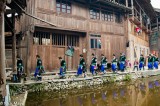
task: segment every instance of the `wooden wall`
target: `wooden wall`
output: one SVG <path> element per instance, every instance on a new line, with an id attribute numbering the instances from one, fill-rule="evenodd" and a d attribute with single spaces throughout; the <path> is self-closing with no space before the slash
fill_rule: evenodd
<path id="1" fill-rule="evenodd" d="M 27 11 L 29 13 L 56 25 L 56 27 L 51 26 L 42 22 L 38 20 L 33 19 L 27 16 L 23 18 L 24 25 L 23 25 L 22 29 L 30 32 L 28 36 L 30 36 L 30 47 L 27 48 L 29 49 L 22 49 L 24 56 L 28 56 L 28 57 L 24 59 L 30 58 L 29 63 L 29 70 L 34 70 L 36 65 L 36 57 L 35 57 L 38 53 L 41 57 L 45 68 L 46 69 L 50 71 L 53 70 L 57 70 L 59 67 L 59 61 L 57 57 L 60 56 L 64 57 L 67 62 L 67 65 L 68 69 L 76 69 L 78 65 L 79 61 L 79 54 L 83 53 L 88 65 L 89 66 L 91 58 L 91 54 L 94 53 L 97 55 L 99 61 L 101 59 L 100 55 L 103 53 L 108 58 L 110 63 L 112 56 L 115 53 L 118 57 L 120 53 L 121 52 L 125 52 L 126 46 L 126 40 L 127 42 L 125 27 L 125 22 L 124 18 L 122 23 L 116 23 L 115 21 L 111 22 L 99 20 L 96 20 L 90 19 L 89 12 L 89 7 L 86 6 L 88 5 L 83 5 L 73 2 L 71 6 L 72 6 L 72 10 L 71 14 L 57 13 L 56 10 L 56 0 L 28 0 Z M 80 47 L 76 47 L 75 49 L 75 53 L 72 59 L 65 56 L 66 47 L 57 47 L 50 45 L 45 46 L 39 45 L 34 45 L 32 44 L 33 36 L 32 26 L 36 27 L 47 28 L 53 31 L 53 32 L 60 29 L 60 30 L 64 30 L 69 31 L 76 33 L 82 32 L 86 33 L 84 37 L 80 35 Z M 101 36 L 102 48 L 100 49 L 91 49 L 90 46 L 90 35 L 92 34 L 100 34 Z M 85 53 L 82 52 L 83 49 L 87 49 L 87 52 Z M 27 41 L 27 35 L 25 38 L 25 44 L 27 44 L 26 39 Z M 28 55 L 26 54 L 27 50 L 29 50 Z M 41 29 L 42 32 L 45 29 Z M 115 19 L 115 15 L 113 18 Z"/>
<path id="2" fill-rule="evenodd" d="M 123 35 L 124 33 L 124 28 L 123 21 L 121 24 L 117 24 L 113 21 L 114 22 L 110 22 L 98 20 L 94 20 L 90 19 L 89 12 L 89 8 L 85 5 L 78 4 L 73 2 L 71 6 L 72 8 L 71 14 L 59 13 L 56 12 L 56 0 L 49 0 L 45 1 L 46 6 L 45 4 L 44 6 L 43 0 L 35 0 L 36 2 L 35 10 L 36 10 L 35 14 L 36 16 L 41 18 L 56 25 L 58 27 L 56 28 L 72 30 L 85 31 L 99 32 L 108 33 L 113 33 Z M 34 23 L 34 25 L 39 26 L 49 26 L 44 23 L 37 20 L 35 20 Z"/>

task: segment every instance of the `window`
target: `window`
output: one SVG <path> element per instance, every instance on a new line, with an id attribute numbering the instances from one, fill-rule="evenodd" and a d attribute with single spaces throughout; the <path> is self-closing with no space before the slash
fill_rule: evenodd
<path id="1" fill-rule="evenodd" d="M 56 6 L 57 12 L 68 13 L 70 14 L 71 12 L 71 3 L 68 2 L 68 0 L 62 0 L 64 1 L 60 0 L 57 0 L 56 2 Z"/>
<path id="2" fill-rule="evenodd" d="M 52 45 L 63 46 L 72 46 L 79 47 L 79 36 L 73 35 L 59 34 L 53 33 L 52 36 Z"/>
<path id="3" fill-rule="evenodd" d="M 79 47 L 79 36 L 71 35 L 67 35 L 67 46 L 72 46 Z"/>
<path id="4" fill-rule="evenodd" d="M 54 45 L 65 46 L 66 41 L 65 40 L 65 35 L 63 34 L 57 34 L 53 33 L 52 36 L 52 45 Z"/>
<path id="5" fill-rule="evenodd" d="M 120 23 L 122 23 L 122 18 L 121 14 L 115 14 L 115 22 Z"/>
<path id="6" fill-rule="evenodd" d="M 102 13 L 101 17 L 102 15 L 102 20 L 105 21 L 113 21 L 113 13 L 111 12 L 102 12 Z"/>
<path id="7" fill-rule="evenodd" d="M 33 44 L 38 45 L 50 45 L 50 33 L 46 32 L 38 32 L 38 31 L 34 33 L 33 40 Z"/>
<path id="8" fill-rule="evenodd" d="M 95 9 L 90 9 L 90 18 L 93 19 L 100 19 L 100 11 Z"/>
<path id="9" fill-rule="evenodd" d="M 98 35 L 91 35 L 90 41 L 90 45 L 91 49 L 97 49 L 95 48 L 100 49 L 101 49 L 101 41 L 100 37 L 102 36 Z"/>

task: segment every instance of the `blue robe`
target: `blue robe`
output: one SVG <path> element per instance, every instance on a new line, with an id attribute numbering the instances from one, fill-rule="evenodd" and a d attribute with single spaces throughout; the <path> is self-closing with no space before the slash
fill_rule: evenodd
<path id="1" fill-rule="evenodd" d="M 91 70 L 92 76 L 95 72 L 94 69 L 95 71 L 95 66 L 93 65 L 91 65 Z"/>
<path id="2" fill-rule="evenodd" d="M 83 66 L 81 65 L 79 65 L 77 73 L 77 75 L 81 75 L 83 71 Z"/>
<path id="3" fill-rule="evenodd" d="M 139 67 L 140 71 L 142 67 L 143 69 L 144 63 L 145 62 L 140 62 L 139 65 Z"/>
<path id="4" fill-rule="evenodd" d="M 114 63 L 112 63 L 112 71 L 116 71 L 117 67 L 118 66 Z"/>
<path id="5" fill-rule="evenodd" d="M 101 72 L 105 72 L 103 71 L 107 68 L 107 64 L 102 64 L 101 67 Z"/>
<path id="6" fill-rule="evenodd" d="M 65 74 L 64 70 L 66 70 L 62 67 L 60 67 L 60 74 L 59 72 L 60 76 L 64 76 L 64 72 Z"/>
<path id="7" fill-rule="evenodd" d="M 125 66 L 125 62 L 120 62 L 120 65 L 119 66 L 121 71 L 124 71 Z"/>
<path id="8" fill-rule="evenodd" d="M 153 69 L 153 67 L 152 62 L 148 62 L 148 69 Z"/>
<path id="9" fill-rule="evenodd" d="M 39 73 L 39 68 L 37 67 L 35 71 L 34 75 L 36 78 Z"/>
<path id="10" fill-rule="evenodd" d="M 159 62 L 157 61 L 155 61 L 154 64 L 155 69 L 158 69 Z"/>

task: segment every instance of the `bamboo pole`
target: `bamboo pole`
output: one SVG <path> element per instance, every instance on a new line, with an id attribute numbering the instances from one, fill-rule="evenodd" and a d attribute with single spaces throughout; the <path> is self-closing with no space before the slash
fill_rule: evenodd
<path id="1" fill-rule="evenodd" d="M 6 78 L 5 63 L 5 44 L 4 29 L 4 16 L 5 6 L 5 2 L 4 1 L 0 1 L 0 78 L 1 82 L 0 86 L 1 84 L 2 95 L 3 97 L 6 96 Z"/>

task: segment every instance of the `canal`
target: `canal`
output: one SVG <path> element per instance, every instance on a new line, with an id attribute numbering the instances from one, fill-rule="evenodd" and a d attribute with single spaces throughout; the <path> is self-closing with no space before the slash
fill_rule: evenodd
<path id="1" fill-rule="evenodd" d="M 125 82 L 119 82 L 107 84 L 103 85 L 86 87 L 81 89 L 68 90 L 58 91 L 39 92 L 33 93 L 29 93 L 28 96 L 26 103 L 26 106 L 160 106 L 160 76 L 155 76 L 157 77 L 153 77 L 141 79 L 135 81 Z"/>

